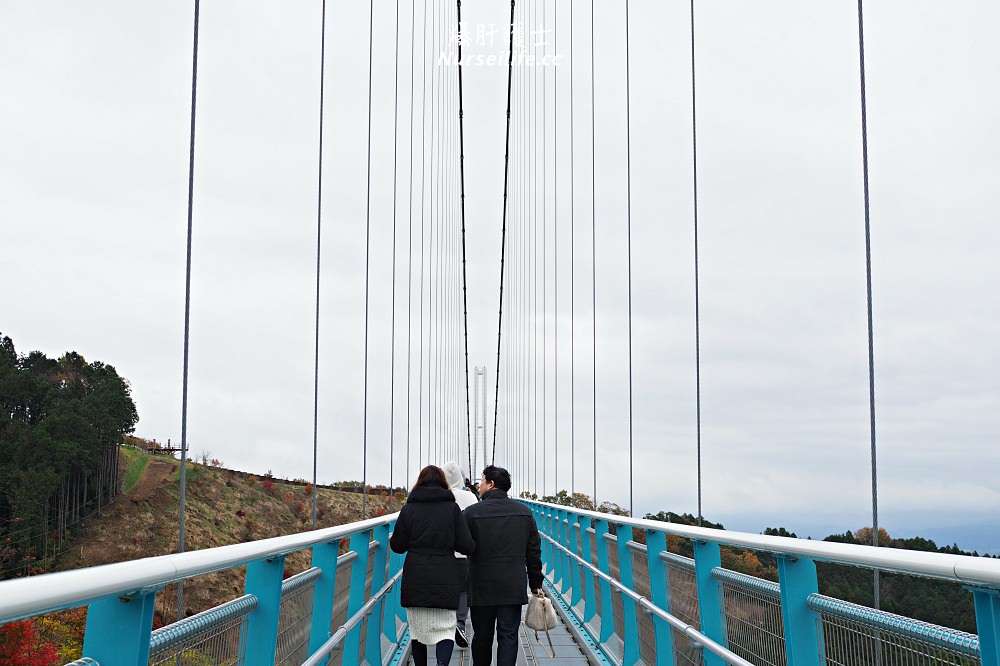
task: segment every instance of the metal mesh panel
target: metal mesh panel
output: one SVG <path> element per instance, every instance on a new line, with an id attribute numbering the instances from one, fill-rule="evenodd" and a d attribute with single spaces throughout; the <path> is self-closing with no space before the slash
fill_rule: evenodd
<path id="1" fill-rule="evenodd" d="M 647 550 L 644 545 L 630 542 L 629 546 L 633 573 L 634 591 L 647 599 L 651 598 L 651 594 Z M 638 631 L 640 644 L 640 657 L 646 663 L 655 663 L 656 650 L 654 625 L 651 616 L 637 608 Z"/>
<path id="2" fill-rule="evenodd" d="M 613 630 L 612 634 L 603 645 L 620 663 L 623 658 L 624 646 L 622 638 L 622 629 L 624 625 L 624 612 L 623 595 L 612 588 L 611 599 Z M 610 534 L 605 537 L 608 548 L 609 572 L 612 578 L 621 582 L 620 567 L 618 558 L 617 539 Z"/>
<path id="3" fill-rule="evenodd" d="M 759 666 L 786 666 L 787 662 L 784 643 L 783 623 L 779 589 L 777 584 L 757 578 L 718 568 L 713 571 L 713 575 L 720 583 L 726 621 L 728 648 L 738 655 Z"/>
<path id="4" fill-rule="evenodd" d="M 350 592 L 351 578 L 351 564 L 356 557 L 352 552 L 342 556 L 338 560 L 333 607 L 331 619 L 331 635 L 341 626 L 348 620 L 347 612 Z M 335 650 L 327 663 L 332 666 L 339 666 L 342 662 L 343 650 Z"/>
<path id="5" fill-rule="evenodd" d="M 367 561 L 367 565 L 365 583 L 365 589 L 363 601 L 367 601 L 372 596 L 372 585 L 375 559 L 373 553 L 378 544 L 373 541 L 369 547 L 369 556 Z M 366 644 L 368 631 L 374 614 L 369 614 L 362 620 L 359 635 L 359 640 L 363 651 Z M 376 632 L 381 628 L 376 623 L 373 628 Z M 376 616 L 375 620 L 377 623 L 378 619 Z"/>
<path id="6" fill-rule="evenodd" d="M 832 666 L 857 666 L 879 664 L 883 666 L 979 666 L 980 662 L 978 636 L 922 622 L 815 594 L 809 597 L 809 605 L 818 612 L 823 632 L 826 664 Z"/>
<path id="7" fill-rule="evenodd" d="M 248 595 L 159 629 L 152 634 L 149 665 L 170 664 L 177 666 L 226 666 L 242 664 L 245 651 L 247 616 L 256 606 L 256 598 Z"/>
<path id="8" fill-rule="evenodd" d="M 566 572 L 564 577 L 562 595 L 563 601 L 569 604 L 572 599 L 572 588 L 573 584 L 579 584 L 579 577 L 580 573 L 579 564 L 569 556 L 565 556 L 564 560 L 567 566 Z M 579 556 L 579 540 L 578 527 L 576 523 L 571 521 L 568 526 L 567 534 L 569 541 L 563 545 L 569 548 L 573 538 L 576 538 L 577 548 L 570 550 Z"/>
<path id="9" fill-rule="evenodd" d="M 596 613 L 592 621 L 587 625 L 593 635 L 600 636 L 602 619 L 600 614 L 602 606 L 602 594 L 600 582 L 595 575 L 593 588 L 594 594 L 594 606 Z M 587 531 L 589 536 L 590 550 L 590 562 L 595 568 L 599 569 L 596 531 L 592 528 L 588 528 Z"/>
<path id="10" fill-rule="evenodd" d="M 661 556 L 666 561 L 670 590 L 670 613 L 676 617 L 697 629 L 701 629 L 694 564 L 694 559 L 668 553 Z M 703 651 L 694 647 L 689 639 L 682 633 L 672 629 L 677 664 L 692 664 L 696 666 L 703 664 Z"/>
<path id="11" fill-rule="evenodd" d="M 279 618 L 275 664 L 300 664 L 308 657 L 308 653 L 313 607 L 313 596 L 316 579 L 322 574 L 318 568 L 311 568 L 284 581 L 282 587 L 282 597 Z"/>

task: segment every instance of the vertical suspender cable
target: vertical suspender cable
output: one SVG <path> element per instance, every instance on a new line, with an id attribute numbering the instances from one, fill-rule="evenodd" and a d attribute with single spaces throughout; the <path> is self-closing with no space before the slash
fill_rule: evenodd
<path id="1" fill-rule="evenodd" d="M 398 124 L 399 32 L 399 0 L 396 0 L 395 31 L 394 108 L 394 124 L 393 179 L 392 248 L 391 292 L 390 375 L 390 430 L 389 481 L 388 510 L 392 512 L 393 485 L 395 406 L 395 344 L 396 322 L 396 256 L 397 222 Z"/>
<path id="2" fill-rule="evenodd" d="M 629 515 L 634 516 L 633 484 L 634 480 L 633 463 L 633 353 L 632 310 L 632 254 L 631 231 L 631 154 L 630 131 L 630 52 L 629 25 L 629 11 L 628 0 L 625 1 L 626 54 L 626 115 L 627 189 L 627 235 L 628 257 L 628 351 L 629 385 L 628 389 L 629 399 Z"/>
<path id="3" fill-rule="evenodd" d="M 312 529 L 317 529 L 317 477 L 318 455 L 318 394 L 319 372 L 320 322 L 321 233 L 322 213 L 322 183 L 323 149 L 324 93 L 325 69 L 325 28 L 326 0 L 322 1 L 321 34 L 321 53 L 319 109 L 318 148 L 317 214 L 316 267 L 315 339 L 314 358 L 314 399 L 313 432 L 312 518 Z"/>
<path id="4" fill-rule="evenodd" d="M 427 465 L 433 460 L 434 438 L 432 434 L 435 425 L 432 416 L 435 396 L 431 389 L 434 375 L 433 361 L 434 325 L 434 246 L 433 248 L 436 208 L 436 150 L 435 98 L 436 94 L 433 57 L 436 42 L 437 0 L 434 0 L 431 10 L 430 31 L 431 53 L 432 62 L 429 73 L 430 77 L 430 116 L 429 129 L 430 157 L 428 167 L 428 219 L 427 270 L 427 329 L 427 382 L 426 386 L 427 402 Z"/>
<path id="5" fill-rule="evenodd" d="M 553 158 L 554 214 L 553 218 L 554 232 L 553 252 L 554 256 L 553 270 L 554 280 L 554 421 L 554 457 L 553 461 L 554 477 L 554 494 L 558 493 L 559 489 L 558 482 L 559 462 L 558 458 L 559 440 L 559 390 L 559 325 L 558 252 L 559 248 L 558 239 L 559 200 L 558 193 L 558 68 L 553 73 L 554 82 L 553 137 L 554 143 Z M 554 4 L 553 50 L 558 56 L 558 0 Z"/>
<path id="6" fill-rule="evenodd" d="M 869 181 L 866 99 L 866 89 L 862 0 L 858 0 L 858 20 L 861 112 L 863 172 L 864 209 L 866 256 L 867 323 L 868 343 L 869 388 L 871 459 L 871 493 L 873 526 L 872 531 L 872 545 L 878 547 L 877 472 L 875 399 L 874 376 L 872 282 L 870 226 Z M 880 593 L 879 570 L 875 568 L 873 585 L 875 610 L 880 608 Z"/>
<path id="7" fill-rule="evenodd" d="M 466 418 L 466 431 L 469 450 L 469 475 L 473 474 L 473 459 L 471 445 L 471 412 L 469 400 L 468 338 L 467 289 L 466 254 L 465 199 L 464 143 L 463 94 L 461 40 L 459 41 L 458 52 L 458 91 L 459 115 L 460 183 L 462 259 L 462 288 L 465 372 Z M 457 19 L 459 27 L 461 26 L 461 0 L 457 0 Z"/>
<path id="8" fill-rule="evenodd" d="M 691 54 L 692 112 L 692 165 L 694 237 L 694 271 L 696 367 L 696 427 L 697 481 L 697 499 L 698 525 L 701 526 L 703 521 L 702 502 L 701 438 L 700 361 L 700 308 L 699 273 L 698 216 L 697 143 L 696 120 L 695 21 L 694 16 L 694 0 L 690 0 Z"/>
<path id="9" fill-rule="evenodd" d="M 423 407 L 424 385 L 423 377 L 424 373 L 424 315 L 425 311 L 424 302 L 425 254 L 424 250 L 425 246 L 426 168 L 426 143 L 427 125 L 426 120 L 427 66 L 427 5 L 429 0 L 423 0 L 423 25 L 422 102 L 421 175 L 421 220 L 420 281 L 420 352 L 418 386 L 418 467 L 423 468 Z"/>
<path id="10" fill-rule="evenodd" d="M 570 184 L 571 202 L 570 211 L 571 259 L 570 263 L 571 271 L 571 402 L 571 447 L 570 496 L 575 496 L 575 319 L 575 161 L 575 134 L 574 111 L 575 104 L 574 89 L 574 24 L 573 1 L 570 5 Z"/>
<path id="11" fill-rule="evenodd" d="M 410 52 L 411 69 L 410 84 L 409 165 L 408 173 L 409 181 L 408 212 L 408 276 L 407 285 L 408 289 L 407 316 L 407 382 L 406 399 L 407 403 L 406 416 L 406 446 L 405 487 L 409 488 L 409 476 L 411 465 L 410 455 L 411 447 L 411 367 L 412 345 L 412 281 L 413 247 L 412 243 L 413 227 L 413 157 L 414 135 L 413 128 L 415 92 L 415 32 L 416 6 L 414 1 L 411 5 L 411 29 Z"/>
<path id="12" fill-rule="evenodd" d="M 547 148 L 547 77 L 544 62 L 547 49 L 547 40 L 542 45 L 542 131 L 541 135 L 542 143 L 542 177 L 541 181 L 542 203 L 542 224 L 541 228 L 542 238 L 542 484 L 543 496 L 546 487 L 547 477 L 547 351 L 547 265 Z M 547 0 L 542 0 L 542 21 L 540 25 L 543 29 L 546 20 Z"/>
<path id="13" fill-rule="evenodd" d="M 530 339 L 531 353 L 531 382 L 532 426 L 531 437 L 534 447 L 534 459 L 533 463 L 535 491 L 540 497 L 544 495 L 542 487 L 538 482 L 538 477 L 541 466 L 539 459 L 538 412 L 538 358 L 539 354 L 538 331 L 540 320 L 538 306 L 539 297 L 538 278 L 538 232 L 541 225 L 538 200 L 541 189 L 539 174 L 539 133 L 538 121 L 540 114 L 538 109 L 540 96 L 538 90 L 538 46 L 533 39 L 532 47 L 536 56 L 535 65 L 532 69 L 530 117 L 531 123 L 531 176 L 530 189 L 532 194 L 530 212 L 531 221 L 530 226 L 532 233 L 530 237 L 532 262 L 529 280 L 531 287 L 531 335 Z M 533 14 L 533 25 L 539 25 L 538 5 L 541 0 L 534 0 L 532 8 Z"/>
<path id="14" fill-rule="evenodd" d="M 508 209 L 507 203 L 508 195 L 510 143 L 511 95 L 511 84 L 513 53 L 513 29 L 511 29 L 509 39 L 508 70 L 505 152 L 505 165 L 502 222 L 501 253 L 500 303 L 498 319 L 497 372 L 495 392 L 493 439 L 491 462 L 495 463 L 496 455 L 496 442 L 497 408 L 499 393 L 499 374 L 501 355 L 501 345 L 503 314 L 503 291 L 506 236 L 506 228 Z M 511 28 L 513 28 L 516 0 L 511 0 Z"/>
<path id="15" fill-rule="evenodd" d="M 592 357 L 593 387 L 593 420 L 592 424 L 593 440 L 593 484 L 594 492 L 593 499 L 595 510 L 598 510 L 597 485 L 597 442 L 596 425 L 597 419 L 596 404 L 597 384 L 596 361 L 596 348 L 597 344 L 596 331 L 596 125 L 595 102 L 595 59 L 594 54 L 595 48 L 594 33 L 594 0 L 591 1 L 591 101 L 592 195 L 592 335 L 593 353 Z"/>
<path id="16" fill-rule="evenodd" d="M 437 127 L 437 107 L 436 66 L 432 61 L 430 75 L 431 98 L 430 105 L 430 169 L 429 199 L 428 276 L 428 380 L 427 388 L 428 406 L 428 455 L 427 464 L 431 464 L 436 455 L 436 421 L 437 392 L 432 389 L 436 375 L 436 357 L 434 353 L 436 338 L 436 309 L 435 305 L 436 267 L 436 256 L 434 244 L 438 204 L 437 187 L 439 183 L 437 142 L 439 138 Z M 431 60 L 438 46 L 437 39 L 437 0 L 434 1 L 431 12 Z"/>
<path id="17" fill-rule="evenodd" d="M 537 64 L 533 71 L 534 78 L 533 85 L 534 100 L 532 111 L 534 116 L 533 123 L 534 136 L 532 144 L 534 160 L 533 165 L 534 181 L 532 185 L 533 192 L 534 218 L 532 227 L 534 231 L 534 240 L 532 252 L 533 258 L 532 270 L 533 268 L 532 289 L 534 306 L 533 311 L 533 416 L 535 461 L 535 481 L 536 493 L 541 489 L 540 495 L 544 495 L 544 474 L 542 478 L 542 486 L 538 486 L 538 449 L 539 443 L 537 422 L 538 422 L 538 284 L 537 276 L 538 270 L 538 230 L 539 226 L 538 201 L 538 192 L 544 187 L 539 183 L 538 168 L 539 163 L 538 152 L 538 75 Z M 538 24 L 538 0 L 534 4 L 535 23 Z M 538 44 L 533 44 L 537 54 Z"/>
<path id="18" fill-rule="evenodd" d="M 179 503 L 179 541 L 178 552 L 185 552 L 185 517 L 187 438 L 187 413 L 189 366 L 190 298 L 192 254 L 194 168 L 195 160 L 195 135 L 198 47 L 200 0 L 195 0 L 194 7 L 192 73 L 189 147 L 189 168 L 186 248 L 185 291 L 182 391 L 181 457 Z M 183 619 L 183 581 L 178 581 L 178 620 Z"/>
<path id="19" fill-rule="evenodd" d="M 369 66 L 368 111 L 367 162 L 366 215 L 366 245 L 365 268 L 365 316 L 364 369 L 363 430 L 362 520 L 367 518 L 367 436 L 368 414 L 368 358 L 369 336 L 369 285 L 371 197 L 371 137 L 372 115 L 372 91 L 374 0 L 370 0 L 369 35 Z"/>

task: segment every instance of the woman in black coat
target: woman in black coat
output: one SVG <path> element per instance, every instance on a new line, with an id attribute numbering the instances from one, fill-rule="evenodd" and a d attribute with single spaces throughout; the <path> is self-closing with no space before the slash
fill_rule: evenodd
<path id="1" fill-rule="evenodd" d="M 416 666 L 425 666 L 427 662 L 427 646 L 435 643 L 437 664 L 449 664 L 454 646 L 455 612 L 459 605 L 460 581 L 454 551 L 468 555 L 474 552 L 475 544 L 442 470 L 434 465 L 422 469 L 397 519 L 389 545 L 394 552 L 408 554 L 404 561 L 401 589 L 401 605 L 406 608 L 411 636 L 413 656 Z"/>

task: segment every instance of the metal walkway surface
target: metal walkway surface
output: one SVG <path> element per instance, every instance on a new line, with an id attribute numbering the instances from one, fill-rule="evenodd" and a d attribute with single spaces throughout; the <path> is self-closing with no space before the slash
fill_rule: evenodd
<path id="1" fill-rule="evenodd" d="M 538 635 L 545 648 L 541 647 L 534 637 L 534 632 L 530 630 L 522 623 L 519 632 L 519 640 L 520 648 L 516 666 L 586 666 L 589 661 L 577 644 L 573 636 L 560 617 L 558 625 L 549 632 L 554 650 L 554 657 L 548 654 L 548 641 L 543 632 Z M 461 649 L 456 647 L 450 662 L 450 666 L 468 666 L 472 665 L 471 648 Z M 468 623 L 470 644 L 472 639 L 471 619 Z M 496 644 L 494 640 L 493 664 L 496 664 Z"/>

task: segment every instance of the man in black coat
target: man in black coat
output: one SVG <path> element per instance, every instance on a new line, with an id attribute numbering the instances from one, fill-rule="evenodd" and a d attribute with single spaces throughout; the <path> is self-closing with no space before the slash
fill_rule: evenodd
<path id="1" fill-rule="evenodd" d="M 539 590 L 543 583 L 540 540 L 534 517 L 526 506 L 508 497 L 511 481 L 508 470 L 490 465 L 484 469 L 480 485 L 481 501 L 463 512 L 477 549 L 469 558 L 468 595 L 473 627 L 472 656 L 474 666 L 491 666 L 494 633 L 496 633 L 498 666 L 514 666 L 517 656 L 517 633 L 521 618 L 522 606 L 527 603 L 527 589 Z"/>

